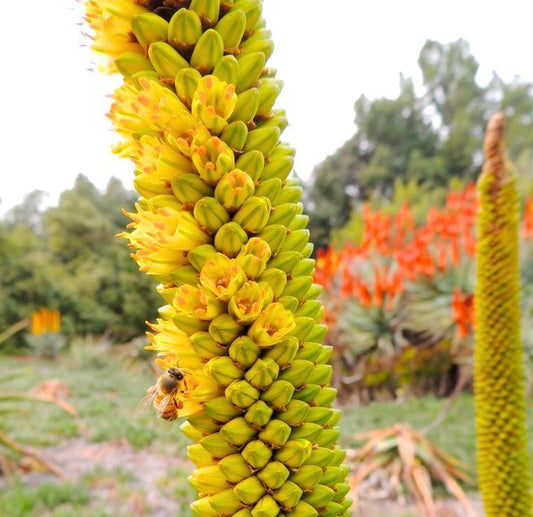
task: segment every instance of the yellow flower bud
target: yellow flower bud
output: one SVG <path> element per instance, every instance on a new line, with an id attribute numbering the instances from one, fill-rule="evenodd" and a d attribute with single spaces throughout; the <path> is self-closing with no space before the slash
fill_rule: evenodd
<path id="1" fill-rule="evenodd" d="M 200 279 L 202 286 L 215 296 L 219 300 L 226 302 L 239 290 L 246 280 L 246 275 L 236 261 L 220 253 L 215 253 L 208 258 L 202 268 L 200 274 Z"/>
<path id="2" fill-rule="evenodd" d="M 225 308 L 221 302 L 217 301 L 215 297 L 201 287 L 196 287 L 189 284 L 184 284 L 178 288 L 173 303 L 177 310 L 191 317 L 197 318 L 201 320 L 211 320 L 223 312 Z"/>
<path id="3" fill-rule="evenodd" d="M 292 313 L 284 308 L 282 304 L 275 302 L 267 306 L 251 326 L 248 333 L 249 337 L 261 347 L 269 347 L 281 341 L 287 334 L 291 332 L 295 325 L 294 317 Z"/>

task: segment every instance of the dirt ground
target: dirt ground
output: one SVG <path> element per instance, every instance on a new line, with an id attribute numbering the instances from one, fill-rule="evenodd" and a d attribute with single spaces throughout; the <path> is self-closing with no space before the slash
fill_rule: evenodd
<path id="1" fill-rule="evenodd" d="M 69 481 L 75 482 L 92 473 L 90 487 L 93 500 L 97 504 L 116 509 L 136 517 L 173 517 L 179 515 L 180 509 L 185 501 L 177 501 L 163 490 L 164 481 L 168 481 L 168 473 L 176 468 L 188 470 L 190 466 L 180 458 L 156 455 L 144 450 L 135 450 L 124 440 L 116 442 L 89 443 L 79 437 L 64 442 L 57 446 L 44 449 L 45 457 L 60 467 L 66 474 Z M 360 497 L 358 510 L 354 512 L 354 517 L 420 517 L 415 505 L 390 499 L 371 499 Z M 469 517 L 456 500 L 437 500 L 437 517 Z M 26 476 L 26 482 L 36 484 L 48 478 L 47 474 L 33 473 Z M 471 500 L 480 517 L 484 516 L 478 494 L 472 494 Z"/>

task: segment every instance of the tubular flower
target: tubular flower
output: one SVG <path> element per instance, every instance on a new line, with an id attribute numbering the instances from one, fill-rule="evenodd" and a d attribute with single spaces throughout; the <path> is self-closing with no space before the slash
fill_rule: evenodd
<path id="1" fill-rule="evenodd" d="M 346 497 L 344 453 L 336 444 L 338 416 L 331 409 L 336 391 L 328 385 L 331 377 L 330 350 L 319 343 L 325 335 L 322 306 L 316 299 L 321 289 L 313 282 L 314 260 L 309 258 L 313 250 L 300 201 L 302 190 L 297 180 L 289 177 L 294 161 L 294 150 L 279 141 L 287 122 L 283 111 L 272 109 L 282 86 L 266 63 L 274 47 L 264 26 L 261 0 L 180 0 L 174 1 L 118 0 L 87 0 L 87 18 L 94 32 L 94 48 L 109 55 L 110 69 L 121 73 L 125 82 L 115 92 L 109 116 L 124 141 L 114 150 L 135 164 L 134 185 L 141 198 L 128 214 L 132 221 L 121 236 L 127 239 L 140 268 L 161 282 L 157 289 L 166 303 L 159 309 L 160 317 L 150 327 L 148 348 L 157 352 L 156 363 L 165 371 L 150 390 L 157 415 L 170 420 L 183 415 L 182 432 L 194 442 L 187 450 L 197 469 L 189 479 L 200 495 L 191 508 L 202 517 L 348 516 L 351 500 Z"/>
<path id="2" fill-rule="evenodd" d="M 479 484 L 487 517 L 526 517 L 532 515 L 531 479 L 527 446 L 524 374 L 520 333 L 520 287 L 518 253 L 518 196 L 515 175 L 506 162 L 503 140 L 504 116 L 500 113 L 493 116 L 489 122 L 484 146 L 485 162 L 478 184 L 480 207 L 477 223 L 478 229 L 476 280 L 474 381 L 478 446 L 478 462 Z"/>

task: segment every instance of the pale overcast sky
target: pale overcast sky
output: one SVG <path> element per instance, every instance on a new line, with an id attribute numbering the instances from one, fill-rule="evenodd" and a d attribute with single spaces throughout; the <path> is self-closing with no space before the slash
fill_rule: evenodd
<path id="1" fill-rule="evenodd" d="M 282 137 L 297 149 L 296 170 L 304 178 L 308 177 L 313 167 L 355 133 L 353 103 L 362 93 L 371 98 L 397 95 L 400 73 L 418 78 L 417 56 L 427 38 L 446 43 L 462 37 L 470 42 L 471 51 L 480 63 L 480 81 L 488 81 L 493 70 L 509 81 L 516 75 L 533 82 L 531 62 L 533 5 L 523 0 L 489 1 L 374 0 L 365 2 L 353 0 L 264 0 L 264 15 L 277 47 L 269 63 L 286 85 L 275 107 L 286 109 L 290 125 Z M 71 187 L 76 176 L 83 172 L 98 188 L 104 188 L 110 176 L 117 176 L 130 188 L 133 174 L 129 161 L 112 156 L 110 150 L 115 138 L 105 116 L 110 100 L 106 97 L 119 82 L 90 71 L 91 58 L 83 43 L 80 8 L 76 0 L 26 0 L 23 10 L 17 2 L 5 2 L 2 6 L 3 24 L 0 41 L 3 68 L 0 90 L 3 129 L 2 148 L 3 167 L 0 173 L 0 214 L 23 200 L 25 194 L 37 188 L 49 192 L 47 202 L 54 205 L 60 192 Z"/>

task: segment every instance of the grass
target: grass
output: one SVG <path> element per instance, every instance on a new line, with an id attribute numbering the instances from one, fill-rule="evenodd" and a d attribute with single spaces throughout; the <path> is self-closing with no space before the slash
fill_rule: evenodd
<path id="1" fill-rule="evenodd" d="M 71 353 L 67 353 L 56 360 L 36 360 L 26 361 L 6 356 L 0 356 L 0 376 L 24 366 L 29 373 L 11 380 L 2 388 L 12 390 L 26 390 L 46 379 L 56 378 L 66 383 L 73 393 L 69 400 L 80 413 L 78 419 L 49 404 L 29 405 L 18 404 L 19 411 L 2 414 L 1 427 L 23 443 L 45 446 L 56 445 L 68 439 L 81 437 L 87 441 L 95 443 L 125 440 L 135 449 L 144 449 L 156 454 L 185 458 L 188 441 L 175 427 L 169 432 L 168 427 L 148 413 L 136 418 L 133 411 L 156 377 L 142 363 L 126 368 L 123 361 L 115 354 L 94 344 L 84 346 L 78 345 Z M 133 517 L 127 513 L 101 505 L 93 496 L 94 490 L 107 483 L 115 483 L 117 500 L 131 496 L 133 479 L 129 471 L 119 468 L 110 471 L 96 470 L 86 474 L 75 484 L 54 480 L 32 487 L 17 481 L 13 487 L 0 483 L 0 508 L 10 517 Z M 342 446 L 353 446 L 351 435 L 359 431 L 388 426 L 398 422 L 407 422 L 417 429 L 426 426 L 434 419 L 446 401 L 428 397 L 402 403 L 382 402 L 359 408 L 345 408 L 340 424 Z M 428 435 L 438 446 L 462 460 L 474 475 L 475 463 L 475 446 L 473 397 L 466 394 L 460 397 L 441 426 Z M 196 495 L 186 480 L 189 470 L 188 464 L 184 462 L 182 467 L 172 469 L 158 484 L 159 492 L 182 505 L 177 515 L 184 517 L 192 516 L 188 506 Z M 530 444 L 533 444 L 533 409 L 529 403 L 529 422 Z"/>

